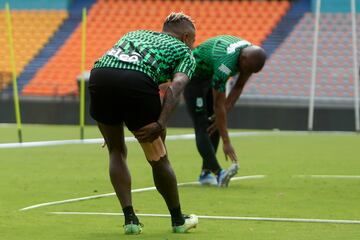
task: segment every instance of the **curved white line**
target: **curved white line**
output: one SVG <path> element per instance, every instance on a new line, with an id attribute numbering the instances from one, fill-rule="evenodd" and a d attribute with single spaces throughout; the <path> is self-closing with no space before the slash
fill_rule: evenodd
<path id="1" fill-rule="evenodd" d="M 114 193 L 106 193 L 108 194 L 103 194 L 91 196 L 84 197 L 71 199 L 63 200 L 59 201 L 49 202 L 38 204 L 30 206 L 20 209 L 20 211 L 26 211 L 32 209 L 48 206 L 57 205 L 67 203 L 83 201 L 93 199 L 108 197 L 113 196 L 116 194 Z"/>
<path id="2" fill-rule="evenodd" d="M 313 223 L 323 223 L 344 224 L 360 224 L 360 220 L 344 220 L 322 219 L 315 219 L 293 218 L 280 218 L 258 217 L 248 217 L 226 216 L 212 216 L 198 215 L 198 218 L 206 219 L 229 220 L 236 220 L 259 221 L 265 221 L 286 222 L 290 222 Z M 122 213 L 111 213 L 91 212 L 50 212 L 50 214 L 63 215 L 93 215 L 114 216 L 122 216 Z M 171 217 L 167 214 L 138 214 L 137 212 L 136 216 L 149 217 Z"/>
<path id="3" fill-rule="evenodd" d="M 30 206 L 20 209 L 20 211 L 26 211 L 32 209 L 43 207 L 47 206 L 58 205 L 66 203 L 76 202 L 88 200 L 102 198 L 108 197 L 115 196 L 115 193 L 105 193 L 107 194 L 102 194 L 83 197 L 64 200 L 51 202 L 42 203 Z M 263 175 L 254 175 L 252 176 L 247 176 L 235 177 L 231 179 L 231 181 L 253 179 L 265 178 L 267 176 Z M 154 187 L 146 187 L 148 188 L 144 188 L 134 189 L 131 191 L 132 193 L 141 192 L 152 191 L 157 189 Z M 179 183 L 178 186 L 188 186 L 199 185 L 199 182 L 187 182 L 183 183 Z"/>

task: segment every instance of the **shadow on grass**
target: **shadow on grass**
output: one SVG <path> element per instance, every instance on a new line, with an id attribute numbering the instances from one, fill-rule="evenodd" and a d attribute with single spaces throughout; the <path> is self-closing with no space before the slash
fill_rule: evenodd
<path id="1" fill-rule="evenodd" d="M 150 232 L 151 230 L 146 231 L 146 229 L 145 228 L 144 232 L 139 235 L 125 235 L 120 228 L 118 232 L 104 233 L 89 233 L 85 238 L 85 235 L 83 239 L 91 240 L 92 239 L 105 239 L 109 240 L 128 239 L 139 239 L 144 240 L 142 239 L 149 240 L 169 240 L 188 239 L 196 239 L 196 232 L 191 232 L 183 234 L 175 234 L 165 230 L 162 232 Z"/>

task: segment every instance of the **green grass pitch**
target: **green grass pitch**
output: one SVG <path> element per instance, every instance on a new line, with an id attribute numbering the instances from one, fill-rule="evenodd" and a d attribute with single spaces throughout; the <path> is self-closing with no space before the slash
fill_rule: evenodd
<path id="1" fill-rule="evenodd" d="M 115 197 L 111 197 L 39 208 L 23 212 L 18 209 L 35 204 L 99 194 L 113 192 L 107 172 L 108 168 L 107 151 L 96 144 L 88 145 L 70 145 L 28 148 L 0 149 L 0 240 L 85 239 L 89 240 L 102 239 L 200 239 L 302 240 L 327 240 L 334 239 L 360 240 L 360 224 L 302 223 L 200 219 L 199 227 L 189 234 L 177 235 L 171 233 L 170 218 L 143 217 L 139 219 L 145 225 L 143 234 L 139 236 L 124 236 L 122 230 L 123 216 L 93 216 L 53 215 L 48 212 L 63 211 L 106 212 L 120 212 L 120 207 Z M 179 188 L 183 212 L 201 215 L 222 216 L 327 219 L 337 219 L 360 220 L 360 179 L 315 179 L 294 177 L 294 175 L 360 175 L 360 135 L 309 134 L 305 135 L 274 135 L 263 136 L 237 137 L 232 138 L 233 144 L 237 151 L 241 166 L 238 176 L 243 176 L 263 174 L 268 177 L 261 179 L 252 179 L 232 182 L 228 188 L 189 186 Z M 179 183 L 195 181 L 199 173 L 201 162 L 193 140 L 179 140 L 167 142 L 171 162 L 176 172 Z M 75 126 L 24 125 L 24 141 L 35 141 L 65 139 L 75 139 L 79 137 L 79 128 Z M 128 161 L 132 176 L 132 189 L 153 186 L 151 171 L 137 143 L 128 143 Z M 138 213 L 168 213 L 164 202 L 156 191 L 133 193 L 134 207 Z M 16 142 L 16 129 L 14 125 L 0 126 L 0 143 Z M 85 127 L 85 138 L 95 138 L 100 137 L 96 127 Z M 192 129 L 170 129 L 168 134 L 192 133 Z M 218 154 L 222 166 L 227 167 L 230 163 L 225 161 L 220 147 Z"/>

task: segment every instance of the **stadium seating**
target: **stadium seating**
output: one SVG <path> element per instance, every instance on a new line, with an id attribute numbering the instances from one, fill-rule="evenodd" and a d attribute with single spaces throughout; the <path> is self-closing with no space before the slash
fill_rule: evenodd
<path id="1" fill-rule="evenodd" d="M 67 18 L 67 12 L 63 10 L 21 10 L 12 11 L 13 33 L 14 38 L 15 60 L 17 74 L 20 74 L 25 66 L 31 61 L 50 39 L 62 23 Z M 9 76 L 11 72 L 10 57 L 10 53 L 7 36 L 6 24 L 4 11 L 0 11 L 0 80 L 0 91 L 7 86 L 11 78 Z"/>
<path id="2" fill-rule="evenodd" d="M 311 13 L 306 13 L 290 34 L 275 52 L 268 61 L 263 71 L 255 76 L 246 87 L 243 95 L 262 98 L 263 97 L 305 98 L 309 97 L 310 89 L 314 27 L 314 15 Z M 351 15 L 344 13 L 325 13 L 321 15 L 318 48 L 316 87 L 316 95 L 318 99 L 346 99 L 351 100 L 354 91 L 353 86 L 353 63 L 352 46 Z M 358 27 L 360 23 L 360 16 L 358 13 L 357 18 Z M 359 39 L 360 26 L 357 29 Z M 357 55 L 359 60 L 360 54 Z"/>
<path id="3" fill-rule="evenodd" d="M 183 11 L 192 16 L 196 23 L 197 31 L 196 45 L 210 37 L 222 34 L 229 34 L 242 37 L 256 44 L 261 44 L 271 32 L 274 27 L 289 8 L 289 2 L 285 1 L 231 1 L 209 0 L 196 1 L 178 0 L 171 1 L 157 0 L 99 0 L 91 8 L 88 15 L 86 62 L 86 70 L 90 69 L 97 58 L 107 50 L 125 33 L 132 30 L 145 29 L 160 31 L 164 19 L 171 11 Z M 80 72 L 81 30 L 81 26 L 79 26 L 61 48 L 49 61 L 43 68 L 38 71 L 30 82 L 22 91 L 22 95 L 36 95 L 53 96 L 76 95 L 78 91 L 76 79 Z"/>

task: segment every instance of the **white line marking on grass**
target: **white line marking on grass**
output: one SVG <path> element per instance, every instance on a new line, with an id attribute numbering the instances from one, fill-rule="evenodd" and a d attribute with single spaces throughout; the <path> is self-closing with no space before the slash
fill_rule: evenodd
<path id="1" fill-rule="evenodd" d="M 92 139 L 76 140 L 77 139 L 69 140 L 65 140 L 45 141 L 25 142 L 21 143 L 6 143 L 0 144 L 0 149 L 3 148 L 19 148 L 34 147 L 55 146 L 61 145 L 88 144 L 99 144 L 103 143 L 103 139 L 99 138 L 94 138 L 96 139 Z M 135 141 L 135 138 L 131 137 L 126 137 L 126 142 L 131 142 Z"/>
<path id="2" fill-rule="evenodd" d="M 234 177 L 229 180 L 232 181 L 241 180 L 250 179 L 257 179 L 264 178 L 267 176 L 265 175 L 252 175 L 250 176 L 244 176 Z"/>
<path id="3" fill-rule="evenodd" d="M 106 193 L 108 194 L 103 194 L 91 196 L 84 197 L 71 199 L 64 200 L 51 202 L 43 203 L 34 205 L 20 209 L 20 211 L 26 211 L 32 209 L 48 206 L 57 205 L 67 203 L 76 202 L 93 199 L 108 197 L 113 196 L 116 194 L 114 193 Z"/>
<path id="4" fill-rule="evenodd" d="M 44 141 L 27 142 L 19 143 L 6 143 L 0 144 L 0 148 L 14 148 L 31 147 L 54 146 L 60 145 L 81 144 L 101 144 L 104 142 L 103 138 L 96 138 L 92 139 L 88 139 L 80 140 L 76 139 L 70 140 L 66 140 Z M 181 140 L 185 140 L 194 139 L 196 135 L 192 134 L 182 134 L 180 135 L 170 135 L 166 137 L 167 142 L 168 141 Z M 230 133 L 231 136 L 249 136 L 260 135 L 263 133 L 261 132 L 233 132 L 235 133 Z M 134 142 L 137 140 L 133 137 L 125 137 L 125 141 L 128 142 Z"/>
<path id="5" fill-rule="evenodd" d="M 360 175 L 296 175 L 293 177 L 308 178 L 326 178 L 343 179 L 360 179 Z"/>
<path id="6" fill-rule="evenodd" d="M 64 200 L 51 202 L 42 203 L 30 206 L 20 209 L 20 211 L 26 211 L 32 209 L 48 206 L 64 204 L 65 203 L 69 203 L 82 201 L 101 198 L 110 197 L 115 196 L 115 193 L 105 193 L 107 194 L 102 194 L 83 197 Z M 252 176 L 247 176 L 235 177 L 230 180 L 233 181 L 251 179 L 255 179 L 264 178 L 267 176 L 263 175 L 254 175 Z M 151 191 L 156 190 L 156 188 L 154 187 L 149 187 L 145 188 L 133 189 L 131 192 L 133 193 Z M 178 186 L 190 186 L 199 185 L 199 182 L 187 182 L 183 183 L 179 183 Z"/>
<path id="7" fill-rule="evenodd" d="M 9 148 L 17 148 L 32 147 L 55 146 L 59 145 L 80 144 L 103 144 L 103 138 L 95 138 L 93 139 L 87 139 L 81 140 L 77 139 L 67 140 L 42 141 L 27 142 L 19 143 L 4 143 L 0 144 L 0 149 Z M 279 135 L 283 136 L 294 135 L 312 135 L 316 134 L 337 135 L 356 135 L 356 133 L 350 132 L 317 132 L 295 131 L 271 131 L 267 132 L 231 132 L 229 133 L 231 137 L 241 137 L 262 136 L 266 136 Z M 171 135 L 166 137 L 167 141 L 180 140 L 187 140 L 196 138 L 194 134 L 183 134 L 179 135 Z M 133 137 L 125 137 L 125 142 L 134 142 L 137 140 Z"/>
<path id="8" fill-rule="evenodd" d="M 360 224 L 360 220 L 343 220 L 321 219 L 315 219 L 293 218 L 280 218 L 258 217 L 247 217 L 225 216 L 211 216 L 199 215 L 198 217 L 202 219 L 228 220 L 232 220 L 253 221 L 265 221 L 286 222 L 290 222 L 313 223 L 322 223 L 343 224 Z M 122 213 L 111 213 L 91 212 L 50 212 L 50 214 L 63 215 L 92 215 L 113 216 L 122 216 Z M 136 214 L 137 216 L 148 217 L 171 217 L 167 214 Z"/>

